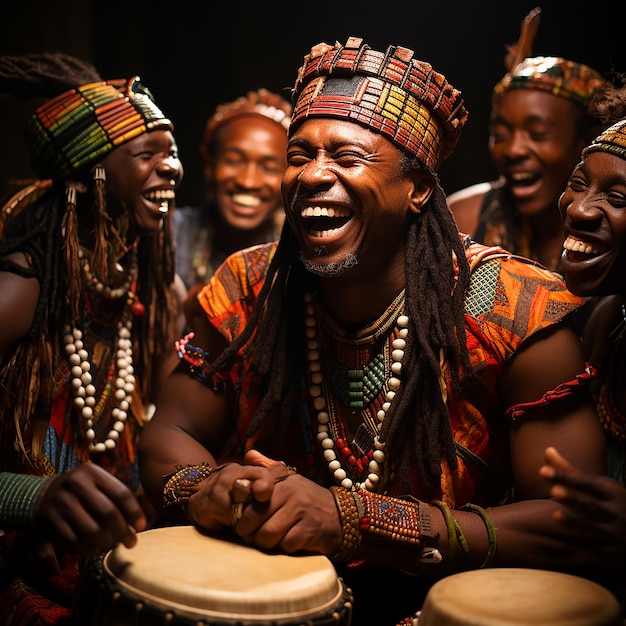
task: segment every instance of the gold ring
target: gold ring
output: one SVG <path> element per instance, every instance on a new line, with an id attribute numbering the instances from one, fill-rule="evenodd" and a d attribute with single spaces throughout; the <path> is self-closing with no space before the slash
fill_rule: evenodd
<path id="1" fill-rule="evenodd" d="M 244 507 L 244 503 L 240 502 L 235 502 L 232 506 L 232 510 L 233 526 L 242 518 L 243 514 Z"/>

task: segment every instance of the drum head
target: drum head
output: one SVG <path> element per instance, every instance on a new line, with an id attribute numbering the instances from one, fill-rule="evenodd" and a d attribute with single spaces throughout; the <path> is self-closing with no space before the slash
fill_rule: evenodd
<path id="1" fill-rule="evenodd" d="M 202 533 L 193 526 L 179 526 L 149 530 L 138 534 L 138 541 L 134 548 L 128 549 L 121 545 L 106 554 L 102 563 L 103 571 L 114 579 L 119 587 L 131 595 L 156 606 L 187 616 L 211 617 L 227 620 L 237 619 L 262 622 L 286 621 L 325 613 L 340 602 L 344 591 L 342 583 L 330 561 L 324 556 L 294 556 L 266 553 L 232 540 Z"/>
<path id="2" fill-rule="evenodd" d="M 622 626 L 621 608 L 618 601 L 607 589 L 586 579 L 560 573 L 541 570 L 510 568 L 491 568 L 452 575 L 439 581 L 429 590 L 418 618 L 418 626 L 527 626 L 534 623 L 543 626 Z"/>

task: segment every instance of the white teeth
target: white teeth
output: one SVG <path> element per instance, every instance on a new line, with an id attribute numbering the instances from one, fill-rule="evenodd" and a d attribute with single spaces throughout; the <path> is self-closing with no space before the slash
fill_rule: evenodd
<path id="1" fill-rule="evenodd" d="M 160 204 L 159 208 L 159 212 L 164 214 L 168 213 L 169 209 L 169 206 L 167 201 L 162 201 Z"/>
<path id="2" fill-rule="evenodd" d="M 156 190 L 143 195 L 144 197 L 150 201 L 155 202 L 173 200 L 175 199 L 175 190 Z"/>
<path id="3" fill-rule="evenodd" d="M 511 173 L 510 175 L 510 179 L 517 181 L 522 181 L 527 180 L 533 178 L 533 173 L 528 173 L 519 172 L 515 173 Z"/>
<path id="4" fill-rule="evenodd" d="M 594 254 L 598 254 L 600 251 L 596 249 L 593 245 L 586 243 L 578 239 L 573 238 L 572 236 L 568 236 L 565 241 L 563 245 L 564 249 L 569 251 L 587 254 L 589 255 Z"/>
<path id="5" fill-rule="evenodd" d="M 323 207 L 317 206 L 313 207 L 309 206 L 302 209 L 301 213 L 301 217 L 350 217 L 350 211 L 342 207 Z"/>
<path id="6" fill-rule="evenodd" d="M 310 235 L 314 237 L 322 238 L 329 237 L 333 236 L 339 229 L 327 229 L 329 230 L 317 231 L 311 230 Z"/>
<path id="7" fill-rule="evenodd" d="M 261 199 L 257 197 L 246 194 L 234 194 L 232 197 L 233 202 L 248 207 L 258 207 L 261 203 Z"/>

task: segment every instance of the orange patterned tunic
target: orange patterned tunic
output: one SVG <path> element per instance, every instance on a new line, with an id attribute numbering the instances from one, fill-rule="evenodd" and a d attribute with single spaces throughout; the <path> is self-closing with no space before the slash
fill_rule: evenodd
<path id="1" fill-rule="evenodd" d="M 569 292 L 561 278 L 533 261 L 513 256 L 499 248 L 487 248 L 466 239 L 466 255 L 472 269 L 471 279 L 465 302 L 465 317 L 469 355 L 479 381 L 472 393 L 456 398 L 448 384 L 448 405 L 451 425 L 459 459 L 458 469 L 453 470 L 442 461 L 441 497 L 452 506 L 461 506 L 470 501 L 485 507 L 505 502 L 511 487 L 508 444 L 508 420 L 521 418 L 526 407 L 504 408 L 496 391 L 498 379 L 504 367 L 524 341 L 539 331 L 559 322 L 582 304 L 582 300 Z M 213 325 L 230 341 L 241 332 L 250 316 L 277 244 L 269 242 L 232 254 L 200 294 L 199 301 Z M 323 484 L 328 484 L 330 477 L 326 464 L 320 462 L 321 450 L 315 439 L 315 425 L 310 408 L 307 386 L 303 383 L 301 401 L 288 444 L 283 451 L 263 449 L 265 453 L 280 459 Z M 227 387 L 232 394 L 238 431 L 243 440 L 260 398 L 251 392 L 251 380 L 236 387 L 237 371 L 233 367 Z M 591 375 L 588 371 L 537 400 L 539 404 L 552 401 L 587 381 Z M 388 486 L 388 494 L 398 495 L 399 479 Z M 416 480 L 414 497 L 422 498 Z M 256 441 L 255 445 L 260 448 L 265 442 Z M 461 372 L 462 381 L 469 373 Z"/>

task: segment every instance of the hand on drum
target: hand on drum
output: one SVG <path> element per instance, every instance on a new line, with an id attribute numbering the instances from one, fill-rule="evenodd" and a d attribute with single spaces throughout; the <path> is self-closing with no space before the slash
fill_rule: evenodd
<path id="1" fill-rule="evenodd" d="M 329 555 L 335 552 L 342 540 L 342 530 L 335 502 L 331 492 L 300 475 L 291 472 L 284 464 L 267 458 L 254 450 L 246 455 L 246 465 L 231 463 L 204 481 L 199 491 L 189 499 L 188 514 L 191 521 L 207 530 L 222 530 L 229 527 L 247 543 L 264 550 L 279 550 L 288 554 L 303 552 Z"/>
<path id="2" fill-rule="evenodd" d="M 146 529 L 146 518 L 140 505 L 131 490 L 106 470 L 94 464 L 83 464 L 72 470 L 56 476 L 50 481 L 38 501 L 34 517 L 37 533 L 53 542 L 61 541 L 70 548 L 86 555 L 92 555 L 111 549 L 120 543 L 129 548 L 134 546 L 137 540 L 135 533 Z"/>

